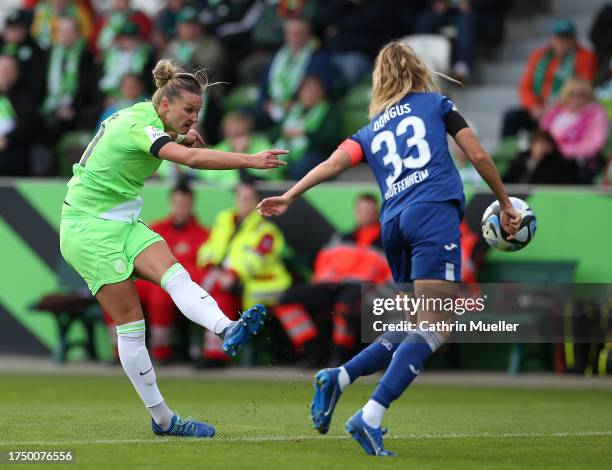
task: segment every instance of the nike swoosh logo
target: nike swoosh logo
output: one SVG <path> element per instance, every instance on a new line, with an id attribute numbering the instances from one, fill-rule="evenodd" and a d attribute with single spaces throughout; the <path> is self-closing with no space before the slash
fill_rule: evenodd
<path id="1" fill-rule="evenodd" d="M 324 416 L 326 416 L 326 417 L 330 414 L 331 410 L 334 405 L 337 392 L 337 388 L 338 387 L 334 388 L 334 392 L 332 396 L 328 410 L 325 413 L 324 411 Z"/>
<path id="2" fill-rule="evenodd" d="M 421 371 L 417 368 L 416 368 L 411 364 L 409 364 L 409 367 L 413 374 L 418 375 L 420 372 Z"/>
<path id="3" fill-rule="evenodd" d="M 449 251 L 458 247 L 456 244 L 452 243 L 451 244 L 445 245 L 444 244 L 444 248 L 448 251 Z"/>
<path id="4" fill-rule="evenodd" d="M 201 297 L 202 300 L 207 298 L 211 296 L 209 295 Z"/>
<path id="5" fill-rule="evenodd" d="M 152 370 L 152 366 L 150 369 L 143 373 L 144 372 L 139 372 L 140 375 L 143 376 L 145 375 Z"/>

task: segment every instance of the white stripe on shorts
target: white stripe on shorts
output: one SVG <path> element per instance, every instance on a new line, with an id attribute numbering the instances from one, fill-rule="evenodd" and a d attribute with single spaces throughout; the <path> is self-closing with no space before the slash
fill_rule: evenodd
<path id="1" fill-rule="evenodd" d="M 447 281 L 455 281 L 454 264 L 452 263 L 446 263 L 446 268 L 445 277 Z"/>

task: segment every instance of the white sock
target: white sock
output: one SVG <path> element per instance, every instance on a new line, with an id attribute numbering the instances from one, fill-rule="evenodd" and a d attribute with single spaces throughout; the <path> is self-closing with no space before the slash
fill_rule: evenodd
<path id="1" fill-rule="evenodd" d="M 382 421 L 386 408 L 382 405 L 374 400 L 370 399 L 363 408 L 363 419 L 366 424 L 371 427 L 376 428 L 381 427 Z"/>
<path id="2" fill-rule="evenodd" d="M 155 372 L 145 345 L 145 323 L 143 319 L 125 324 L 116 327 L 117 333 L 119 358 L 124 369 L 141 399 L 149 410 L 153 418 L 163 429 L 167 429 L 174 414 L 166 405 L 157 386 Z"/>
<path id="3" fill-rule="evenodd" d="M 161 403 L 148 408 L 151 415 L 154 420 L 161 429 L 165 431 L 169 429 L 171 424 L 171 421 L 174 415 L 174 413 L 167 405 L 164 400 Z"/>
<path id="4" fill-rule="evenodd" d="M 161 283 L 162 288 L 168 293 L 181 312 L 192 321 L 212 331 L 218 335 L 231 324 L 231 320 L 226 317 L 218 306 L 215 300 L 201 287 L 193 281 L 187 271 L 177 262 L 163 275 Z"/>
<path id="5" fill-rule="evenodd" d="M 345 387 L 349 385 L 351 382 L 350 383 L 350 378 L 345 368 L 344 367 L 340 367 L 340 372 L 338 376 L 338 380 L 340 389 L 342 391 L 344 391 Z"/>

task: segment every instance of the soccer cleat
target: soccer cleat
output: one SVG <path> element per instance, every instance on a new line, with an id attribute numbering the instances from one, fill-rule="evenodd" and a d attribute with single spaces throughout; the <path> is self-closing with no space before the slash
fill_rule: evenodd
<path id="1" fill-rule="evenodd" d="M 385 450 L 383 446 L 382 437 L 388 430 L 381 428 L 373 428 L 367 425 L 363 419 L 363 411 L 359 410 L 346 422 L 346 431 L 351 435 L 354 440 L 358 442 L 368 455 L 383 456 L 395 456 L 395 453 Z"/>
<path id="2" fill-rule="evenodd" d="M 216 431 L 214 427 L 206 423 L 196 421 L 189 417 L 186 419 L 181 419 L 178 415 L 174 415 L 171 421 L 170 427 L 166 430 L 162 430 L 152 418 L 152 429 L 155 434 L 165 436 L 179 436 L 186 437 L 211 438 L 214 436 Z"/>
<path id="3" fill-rule="evenodd" d="M 235 321 L 224 331 L 222 336 L 223 340 L 223 351 L 227 354 L 234 356 L 242 347 L 246 342 L 259 333 L 263 327 L 266 316 L 266 311 L 264 306 L 259 303 L 244 312 L 239 320 Z"/>
<path id="4" fill-rule="evenodd" d="M 338 377 L 340 372 L 340 368 L 330 368 L 321 370 L 316 374 L 314 384 L 315 392 L 311 407 L 311 419 L 313 422 L 313 426 L 319 433 L 324 434 L 328 432 L 334 409 L 342 392 L 339 385 Z"/>

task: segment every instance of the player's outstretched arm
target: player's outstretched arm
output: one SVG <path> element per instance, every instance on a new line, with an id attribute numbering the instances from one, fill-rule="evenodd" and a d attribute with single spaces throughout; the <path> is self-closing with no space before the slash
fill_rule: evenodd
<path id="1" fill-rule="evenodd" d="M 218 150 L 186 147 L 173 142 L 169 142 L 160 149 L 158 154 L 160 158 L 176 163 L 185 165 L 195 169 L 204 169 L 217 170 L 246 168 L 269 169 L 275 168 L 286 165 L 286 162 L 278 159 L 279 155 L 287 154 L 288 150 L 278 149 L 265 150 L 256 154 L 245 154 L 222 151 Z"/>
<path id="2" fill-rule="evenodd" d="M 291 188 L 281 196 L 266 198 L 259 203 L 258 208 L 258 214 L 269 217 L 280 215 L 285 212 L 290 204 L 299 196 L 311 188 L 338 175 L 352 166 L 351 158 L 348 152 L 338 148 L 329 158 L 315 167 Z"/>
<path id="3" fill-rule="evenodd" d="M 459 146 L 470 160 L 481 176 L 491 189 L 500 203 L 501 219 L 502 225 L 505 231 L 512 235 L 520 228 L 521 216 L 518 210 L 514 209 L 499 175 L 494 163 L 489 155 L 482 147 L 478 139 L 470 128 L 466 127 L 455 134 L 454 138 Z"/>

